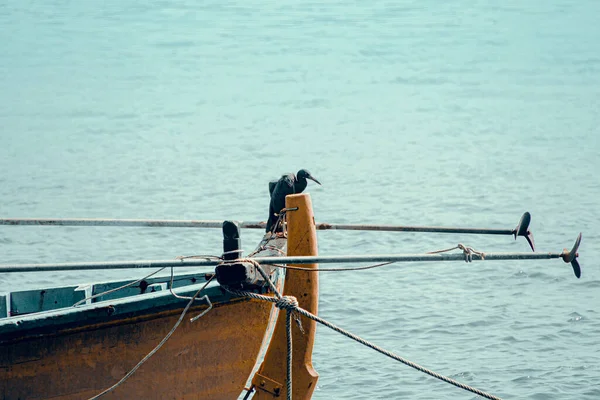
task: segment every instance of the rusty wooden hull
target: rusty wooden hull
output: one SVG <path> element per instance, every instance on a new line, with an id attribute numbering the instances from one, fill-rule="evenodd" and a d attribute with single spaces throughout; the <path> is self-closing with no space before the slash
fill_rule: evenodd
<path id="1" fill-rule="evenodd" d="M 79 308 L 71 307 L 13 316 L 0 320 L 0 399 L 86 399 L 94 396 L 116 383 L 156 346 L 175 325 L 188 301 L 175 298 L 167 289 L 153 293 L 117 298 L 112 294 L 102 301 Z M 233 296 L 213 281 L 204 292 L 211 300 L 213 307 L 207 314 L 193 323 L 189 319 L 208 308 L 206 302 L 200 301 L 190 309 L 170 339 L 125 382 L 103 399 L 151 398 L 196 399 L 235 399 L 242 392 L 256 363 L 260 351 L 274 325 L 276 311 L 271 303 Z M 29 292 L 21 296 L 13 295 L 14 313 L 34 307 L 45 307 L 52 290 L 41 290 L 37 302 Z M 199 274 L 186 281 L 193 284 L 178 288 L 178 293 L 191 297 L 204 283 L 204 274 Z M 282 287 L 282 274 L 275 270 L 274 277 L 277 286 Z M 56 292 L 74 292 L 72 286 Z M 286 242 L 279 239 L 278 247 L 282 247 Z M 112 285 L 99 285 L 102 291 Z M 24 304 L 23 297 L 34 305 Z"/>
<path id="2" fill-rule="evenodd" d="M 117 382 L 164 338 L 179 318 L 181 310 L 173 310 L 147 316 L 125 319 L 103 326 L 91 326 L 71 332 L 60 332 L 0 345 L 0 396 L 5 399 L 83 399 L 92 397 Z M 237 398 L 253 368 L 265 334 L 272 306 L 264 302 L 241 300 L 218 305 L 202 318 L 192 323 L 187 317 L 163 347 L 121 386 L 104 398 L 122 399 L 126 398 L 229 399 Z M 190 309 L 190 315 L 197 313 L 201 308 Z"/>

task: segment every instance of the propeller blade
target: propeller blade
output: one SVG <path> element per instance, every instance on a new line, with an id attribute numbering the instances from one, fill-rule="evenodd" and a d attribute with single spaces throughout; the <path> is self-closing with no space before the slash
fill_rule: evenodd
<path id="1" fill-rule="evenodd" d="M 574 273 L 577 278 L 580 278 L 581 276 L 581 269 L 577 259 L 574 259 L 571 263 Z"/>
<path id="2" fill-rule="evenodd" d="M 522 216 L 519 222 L 513 232 L 514 237 L 516 241 L 517 236 L 521 236 L 525 237 L 531 248 L 535 253 L 535 245 L 532 232 L 528 230 L 531 220 L 531 215 L 529 212 L 525 212 Z"/>
<path id="3" fill-rule="evenodd" d="M 569 251 L 565 248 L 561 256 L 565 263 L 570 263 L 573 269 L 574 273 L 577 278 L 580 278 L 581 274 L 581 269 L 580 265 L 577 260 L 578 254 L 578 249 L 580 245 L 582 238 L 582 234 L 580 233 L 572 249 Z"/>
<path id="4" fill-rule="evenodd" d="M 531 248 L 534 253 L 535 251 L 535 245 L 533 237 L 533 235 L 529 230 L 527 234 L 525 237 Z"/>

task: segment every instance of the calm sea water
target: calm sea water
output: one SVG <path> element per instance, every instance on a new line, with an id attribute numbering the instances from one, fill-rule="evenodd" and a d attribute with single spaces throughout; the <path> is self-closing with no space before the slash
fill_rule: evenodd
<path id="1" fill-rule="evenodd" d="M 266 220 L 268 208 L 267 182 L 285 172 L 307 168 L 324 184 L 309 186 L 318 222 L 427 224 L 513 228 L 524 211 L 531 211 L 538 251 L 559 252 L 583 232 L 581 251 L 582 277 L 579 281 L 561 260 L 540 261 L 426 264 L 398 264 L 370 271 L 321 274 L 321 316 L 415 362 L 502 397 L 534 399 L 600 399 L 600 223 L 598 207 L 600 159 L 600 1 L 565 1 L 327 1 L 323 2 L 261 1 L 49 1 L 0 0 L 0 215 L 4 217 L 85 217 Z M 0 227 L 0 260 L 7 263 L 149 259 L 221 251 L 219 230 Z M 320 377 L 314 399 L 440 399 L 473 398 L 467 393 L 437 381 L 320 327 L 313 360 Z M 414 253 L 450 247 L 460 242 L 484 251 L 529 251 L 525 240 L 508 237 L 398 233 L 320 232 L 320 254 Z M 139 271 L 0 275 L 0 291 L 141 275 Z M 251 251 L 261 232 L 243 231 L 244 244 Z"/>

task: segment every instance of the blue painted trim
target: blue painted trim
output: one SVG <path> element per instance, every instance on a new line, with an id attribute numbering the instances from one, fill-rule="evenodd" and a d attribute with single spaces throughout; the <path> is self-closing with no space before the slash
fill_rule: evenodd
<path id="1" fill-rule="evenodd" d="M 6 297 L 5 300 L 7 305 L 8 315 L 6 313 L 1 317 L 22 315 L 70 307 L 79 301 L 92 295 L 96 295 L 128 284 L 132 280 L 122 280 L 103 283 L 40 289 L 10 292 L 10 302 Z M 89 302 L 93 303 L 107 300 L 111 300 L 143 294 L 157 290 L 153 285 L 166 283 L 166 288 L 170 288 L 170 276 L 160 276 L 146 279 L 135 285 L 93 299 Z M 191 285 L 197 282 L 205 282 L 204 273 L 174 275 L 173 288 Z"/>
<path id="2" fill-rule="evenodd" d="M 148 316 L 164 311 L 183 308 L 187 304 L 188 300 L 179 299 L 171 295 L 170 291 L 160 291 L 121 299 L 117 299 L 85 305 L 44 312 L 6 318 L 0 321 L 0 343 L 16 340 L 27 337 L 44 335 L 54 333 L 60 330 L 74 328 L 82 328 L 100 323 L 113 322 L 130 319 L 135 317 Z M 204 293 L 208 295 L 212 302 L 216 304 L 231 301 L 231 295 L 223 293 L 218 284 L 211 283 Z M 187 286 L 184 290 L 178 290 L 177 293 L 187 297 L 193 295 L 203 284 Z M 207 303 L 198 302 L 198 306 Z"/>
<path id="3" fill-rule="evenodd" d="M 35 313 L 45 311 L 54 310 L 71 306 L 77 302 L 85 298 L 84 292 L 75 290 L 78 286 L 67 287 L 51 288 L 40 290 L 32 290 L 11 292 L 9 305 L 10 309 L 10 316 L 15 315 Z"/>
<path id="4" fill-rule="evenodd" d="M 7 300 L 8 294 L 0 293 L 0 319 L 5 318 L 9 315 L 8 314 Z"/>
<path id="5" fill-rule="evenodd" d="M 188 300 L 175 298 L 168 289 L 155 292 L 109 300 L 80 306 L 16 316 L 0 319 L 0 344 L 23 340 L 29 338 L 58 333 L 63 330 L 76 329 L 85 329 L 94 325 L 104 323 L 127 323 L 131 318 L 142 317 L 150 318 L 161 312 L 173 310 L 180 310 L 187 304 Z M 211 282 L 199 296 L 207 294 L 212 303 L 217 306 L 235 300 L 246 302 L 247 298 L 235 296 L 223 290 L 217 282 Z M 178 295 L 191 296 L 206 283 L 202 283 L 184 286 L 175 291 Z M 275 281 L 282 278 L 282 274 L 276 269 L 274 277 Z M 203 306 L 207 304 L 203 301 L 197 301 L 197 306 Z"/>

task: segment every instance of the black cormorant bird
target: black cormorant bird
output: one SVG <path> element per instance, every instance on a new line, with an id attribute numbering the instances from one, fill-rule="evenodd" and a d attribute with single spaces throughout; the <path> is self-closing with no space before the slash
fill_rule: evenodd
<path id="1" fill-rule="evenodd" d="M 297 175 L 290 173 L 284 175 L 277 181 L 269 182 L 269 189 L 271 197 L 269 209 L 269 216 L 266 227 L 266 232 L 271 232 L 278 219 L 277 215 L 285 206 L 285 197 L 290 194 L 301 193 L 307 186 L 307 179 L 311 179 L 318 184 L 321 185 L 319 181 L 311 175 L 309 171 L 302 169 L 298 171 Z"/>

